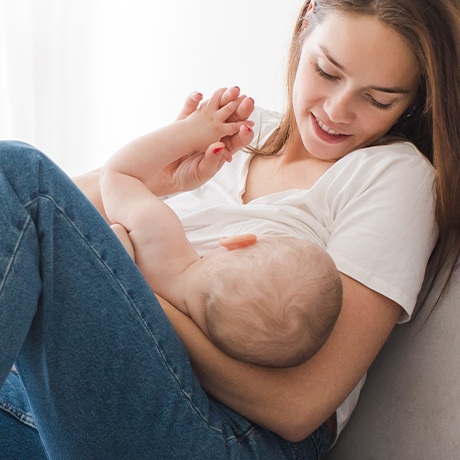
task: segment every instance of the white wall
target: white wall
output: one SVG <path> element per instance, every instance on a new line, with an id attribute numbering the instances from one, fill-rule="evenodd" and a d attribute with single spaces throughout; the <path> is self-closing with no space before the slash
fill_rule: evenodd
<path id="1" fill-rule="evenodd" d="M 206 96 L 217 87 L 236 85 L 256 100 L 256 104 L 276 110 L 282 109 L 284 104 L 285 61 L 292 28 L 302 0 L 168 0 L 160 1 L 148 0 L 0 0 L 0 124 L 0 139 L 15 138 L 32 143 L 43 150 L 72 176 L 98 166 L 115 150 L 129 140 L 174 119 L 186 95 L 193 90 L 199 90 Z"/>

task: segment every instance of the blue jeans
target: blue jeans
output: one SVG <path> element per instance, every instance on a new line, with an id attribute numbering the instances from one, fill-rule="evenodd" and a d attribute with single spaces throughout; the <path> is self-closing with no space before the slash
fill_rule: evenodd
<path id="1" fill-rule="evenodd" d="M 142 276 L 106 223 L 66 175 L 41 153 L 22 143 L 0 142 L 0 386 L 0 457 L 19 460 L 56 459 L 62 460 L 111 459 L 320 459 L 327 448 L 329 438 L 326 424 L 301 443 L 290 443 L 271 432 L 261 428 L 208 396 L 203 390 L 193 372 L 185 349 Z M 20 377 L 9 373 L 14 362 Z"/>

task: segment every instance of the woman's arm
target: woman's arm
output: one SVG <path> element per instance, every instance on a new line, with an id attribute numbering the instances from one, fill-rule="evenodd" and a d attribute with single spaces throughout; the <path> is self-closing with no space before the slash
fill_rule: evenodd
<path id="1" fill-rule="evenodd" d="M 227 356 L 213 345 L 193 321 L 163 300 L 162 305 L 170 320 L 189 351 L 194 368 L 204 388 L 215 397 L 255 422 L 277 433 L 288 440 L 297 441 L 305 438 L 326 420 L 349 394 L 369 367 L 393 328 L 401 312 L 400 306 L 349 277 L 342 275 L 344 297 L 342 310 L 333 332 L 324 346 L 311 360 L 300 366 L 288 369 L 267 369 L 239 362 Z M 98 170 L 75 179 L 76 183 L 104 216 L 99 188 Z"/>
<path id="2" fill-rule="evenodd" d="M 343 276 L 344 298 L 342 310 L 333 332 L 325 345 L 312 359 L 298 367 L 285 369 L 261 368 L 233 360 L 218 350 L 190 320 L 164 301 L 162 305 L 170 320 L 189 351 L 194 369 L 204 389 L 216 398 L 253 421 L 292 441 L 302 440 L 323 423 L 339 406 L 357 384 L 376 356 L 393 328 L 401 312 L 398 305 L 347 276 Z"/>

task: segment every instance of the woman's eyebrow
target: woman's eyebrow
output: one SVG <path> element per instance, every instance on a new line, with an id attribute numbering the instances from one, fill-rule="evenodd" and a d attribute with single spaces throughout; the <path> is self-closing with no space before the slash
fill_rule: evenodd
<path id="1" fill-rule="evenodd" d="M 346 72 L 345 68 L 334 59 L 327 48 L 321 45 L 319 47 L 322 52 L 329 61 L 336 67 L 340 70 L 346 73 Z"/>
<path id="2" fill-rule="evenodd" d="M 401 87 L 387 87 L 375 86 L 371 86 L 368 88 L 376 91 L 388 93 L 393 94 L 406 94 L 411 93 L 409 89 Z M 320 46 L 320 48 L 327 60 L 328 60 L 336 67 L 343 72 L 347 73 L 345 68 L 333 58 L 325 46 Z"/>
<path id="3" fill-rule="evenodd" d="M 410 90 L 403 88 L 398 87 L 390 88 L 375 86 L 371 86 L 373 87 L 368 88 L 377 91 L 384 92 L 392 94 L 409 94 L 410 92 Z"/>

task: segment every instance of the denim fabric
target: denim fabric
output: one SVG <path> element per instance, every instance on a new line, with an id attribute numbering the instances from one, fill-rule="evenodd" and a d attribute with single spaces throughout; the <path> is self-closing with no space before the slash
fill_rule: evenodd
<path id="1" fill-rule="evenodd" d="M 209 397 L 202 389 L 191 369 L 187 353 L 142 276 L 106 223 L 71 181 L 51 161 L 31 147 L 20 143 L 0 142 L 0 385 L 5 381 L 14 362 L 21 378 L 10 375 L 0 394 L 0 431 L 36 450 L 35 458 L 6 451 L 13 442 L 0 445 L 0 458 L 39 459 L 45 458 L 70 460 L 103 459 L 311 459 L 321 458 L 327 446 L 328 434 L 325 424 L 302 443 L 290 443 L 261 428 Z M 39 440 L 33 427 L 38 427 Z"/>
<path id="2" fill-rule="evenodd" d="M 21 382 L 18 376 L 14 373 L 10 373 L 0 392 L 0 458 L 12 460 L 47 460 L 48 458 L 35 426 L 28 402 Z"/>

